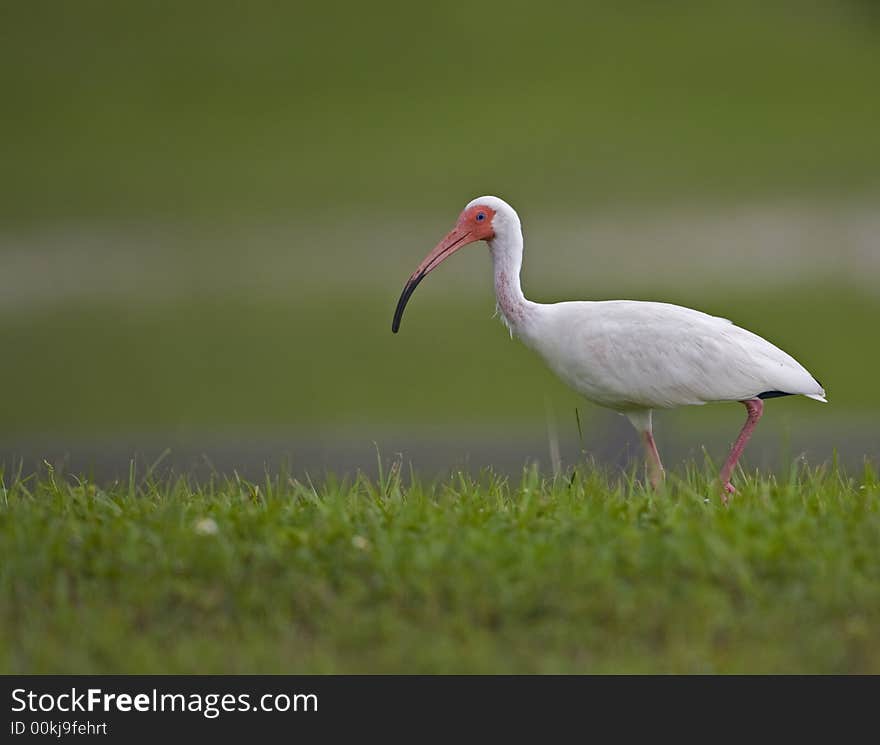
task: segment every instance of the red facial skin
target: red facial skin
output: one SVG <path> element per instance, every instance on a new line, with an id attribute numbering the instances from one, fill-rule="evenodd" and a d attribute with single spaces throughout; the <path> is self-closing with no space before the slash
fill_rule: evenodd
<path id="1" fill-rule="evenodd" d="M 495 216 L 495 210 L 489 207 L 478 204 L 463 211 L 459 217 L 456 225 L 456 229 L 467 230 L 473 237 L 470 242 L 482 240 L 488 241 L 494 238 L 493 220 Z M 478 216 L 482 213 L 485 217 L 481 220 L 478 220 Z"/>
<path id="2" fill-rule="evenodd" d="M 477 204 L 463 211 L 460 215 L 453 230 L 428 254 L 408 280 L 402 293 L 396 309 L 392 326 L 392 332 L 398 331 L 404 308 L 419 282 L 448 257 L 466 245 L 481 240 L 489 241 L 494 237 L 493 221 L 496 211 L 487 206 Z"/>

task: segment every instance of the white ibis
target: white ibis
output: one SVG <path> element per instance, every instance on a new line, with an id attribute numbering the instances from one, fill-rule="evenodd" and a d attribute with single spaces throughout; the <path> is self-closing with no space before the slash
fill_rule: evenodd
<path id="1" fill-rule="evenodd" d="M 460 215 L 452 231 L 425 257 L 404 287 L 393 318 L 392 331 L 397 333 L 406 303 L 423 278 L 456 251 L 475 241 L 486 241 L 493 261 L 497 305 L 509 330 L 540 355 L 563 381 L 590 401 L 626 415 L 643 437 L 651 484 L 656 488 L 665 475 L 652 433 L 652 410 L 733 401 L 743 403 L 748 411 L 746 421 L 721 470 L 722 501 L 735 491 L 729 479 L 763 411 L 765 399 L 798 394 L 825 403 L 825 390 L 801 364 L 768 341 L 724 319 L 674 304 L 634 301 L 574 301 L 544 304 L 526 300 L 521 288 L 520 274 L 524 244 L 520 220 L 515 210 L 500 198 L 485 195 L 471 201 Z"/>

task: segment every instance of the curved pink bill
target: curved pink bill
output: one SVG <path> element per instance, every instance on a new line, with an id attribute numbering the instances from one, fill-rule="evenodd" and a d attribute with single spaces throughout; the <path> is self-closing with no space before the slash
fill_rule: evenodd
<path id="1" fill-rule="evenodd" d="M 392 324 L 392 332 L 398 332 L 405 307 L 411 296 L 422 279 L 447 258 L 462 247 L 476 240 L 471 233 L 457 226 L 428 254 L 408 280 L 405 285 L 395 311 Z"/>

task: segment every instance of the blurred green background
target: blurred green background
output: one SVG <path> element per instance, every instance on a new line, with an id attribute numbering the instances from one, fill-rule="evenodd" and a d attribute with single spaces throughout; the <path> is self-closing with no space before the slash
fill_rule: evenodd
<path id="1" fill-rule="evenodd" d="M 563 438 L 575 437 L 571 410 L 580 402 L 491 317 L 494 304 L 487 251 L 477 246 L 434 273 L 413 298 L 399 336 L 390 335 L 391 315 L 404 280 L 473 196 L 495 192 L 519 209 L 526 231 L 525 290 L 535 300 L 630 298 L 686 303 L 744 324 L 793 353 L 827 386 L 830 406 L 791 400 L 774 402 L 775 421 L 797 431 L 867 432 L 869 451 L 880 406 L 878 323 L 880 319 L 880 11 L 868 1 L 603 3 L 219 2 L 93 2 L 0 4 L 0 272 L 1 426 L 7 453 L 31 437 L 188 439 L 278 433 L 381 440 L 382 433 L 479 437 L 486 432 L 544 432 L 548 416 L 560 422 Z M 736 430 L 740 412 L 713 407 L 669 415 L 669 427 Z M 595 408 L 581 407 L 582 417 L 601 423 Z"/>

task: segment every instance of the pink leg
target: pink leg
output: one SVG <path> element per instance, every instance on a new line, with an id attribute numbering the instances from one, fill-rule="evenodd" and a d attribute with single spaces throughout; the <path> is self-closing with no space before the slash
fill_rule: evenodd
<path id="1" fill-rule="evenodd" d="M 665 474 L 652 432 L 649 430 L 642 432 L 646 453 L 650 482 L 653 488 L 657 489 L 664 478 Z"/>
<path id="2" fill-rule="evenodd" d="M 736 491 L 730 481 L 731 475 L 763 412 L 763 401 L 759 399 L 751 399 L 740 402 L 747 408 L 748 414 L 747 419 L 720 472 L 720 479 L 723 487 L 722 500 L 726 506 L 728 499 L 728 495 Z"/>

